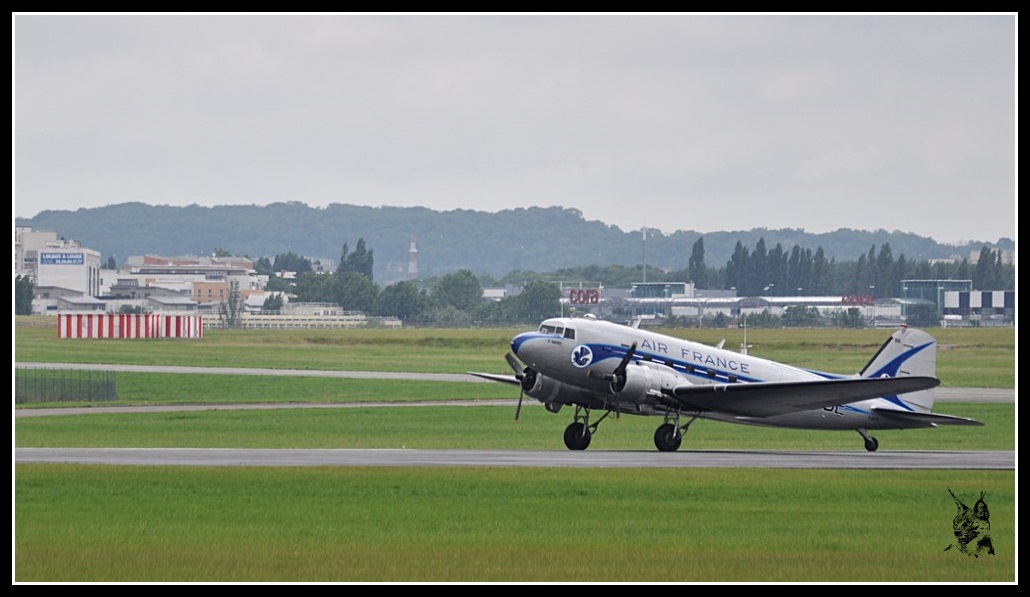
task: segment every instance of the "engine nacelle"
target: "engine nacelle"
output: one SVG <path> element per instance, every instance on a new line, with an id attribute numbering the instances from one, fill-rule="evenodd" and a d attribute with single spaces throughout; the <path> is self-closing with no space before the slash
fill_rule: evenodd
<path id="1" fill-rule="evenodd" d="M 673 387 L 687 383 L 685 379 L 667 367 L 650 363 L 636 363 L 626 366 L 624 383 L 618 384 L 622 387 L 619 393 L 619 401 L 629 401 L 639 404 L 653 401 L 664 394 L 671 394 Z M 619 389 L 613 382 L 613 390 Z"/>
<path id="2" fill-rule="evenodd" d="M 529 396 L 536 399 L 541 402 L 548 403 L 557 401 L 561 402 L 560 398 L 563 391 L 571 390 L 572 388 L 559 381 L 535 372 L 532 378 L 532 387 L 528 388 L 523 386 L 525 393 Z"/>

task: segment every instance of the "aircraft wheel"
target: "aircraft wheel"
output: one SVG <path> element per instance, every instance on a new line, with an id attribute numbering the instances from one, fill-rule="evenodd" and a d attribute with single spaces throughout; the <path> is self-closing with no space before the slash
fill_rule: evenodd
<path id="1" fill-rule="evenodd" d="M 682 435 L 678 433 L 675 425 L 667 423 L 658 427 L 655 433 L 654 440 L 656 446 L 659 451 L 666 452 L 672 452 L 678 450 L 682 442 Z"/>
<path id="2" fill-rule="evenodd" d="M 585 450 L 589 445 L 591 441 L 591 434 L 586 428 L 585 424 L 578 422 L 574 422 L 567 427 L 564 433 L 564 441 L 569 450 Z"/>
<path id="3" fill-rule="evenodd" d="M 870 437 L 864 441 L 866 451 L 873 452 L 877 450 L 878 446 L 878 440 L 874 437 Z"/>

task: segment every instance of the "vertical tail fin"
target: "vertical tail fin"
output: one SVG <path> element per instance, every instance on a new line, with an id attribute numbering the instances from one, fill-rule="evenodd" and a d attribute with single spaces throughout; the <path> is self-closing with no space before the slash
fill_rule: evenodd
<path id="1" fill-rule="evenodd" d="M 859 374 L 862 377 L 888 377 L 921 376 L 936 377 L 936 362 L 937 344 L 935 338 L 924 331 L 903 327 L 889 337 Z M 903 394 L 903 400 L 918 411 L 930 412 L 935 401 L 932 389 Z"/>

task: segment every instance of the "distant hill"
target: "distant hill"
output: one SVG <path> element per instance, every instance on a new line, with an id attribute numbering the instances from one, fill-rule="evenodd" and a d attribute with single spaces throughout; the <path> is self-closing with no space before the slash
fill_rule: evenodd
<path id="1" fill-rule="evenodd" d="M 971 255 L 985 244 L 1013 251 L 1014 240 L 977 241 L 962 245 L 946 245 L 911 233 L 844 229 L 818 235 L 799 229 L 759 229 L 717 232 L 680 231 L 648 237 L 645 250 L 639 230 L 627 231 L 602 222 L 585 220 L 580 210 L 557 207 L 528 207 L 491 213 L 471 210 L 436 211 L 419 207 L 371 207 L 337 204 L 318 209 L 296 201 L 260 206 L 174 207 L 129 203 L 71 211 L 45 211 L 32 218 L 16 218 L 16 225 L 57 233 L 59 237 L 73 239 L 121 262 L 132 255 L 210 255 L 216 248 L 255 258 L 290 252 L 312 259 L 328 259 L 336 263 L 346 242 L 351 251 L 362 237 L 374 254 L 375 282 L 382 285 L 406 278 L 410 238 L 416 236 L 420 277 L 429 278 L 466 268 L 477 274 L 488 273 L 498 277 L 515 270 L 550 272 L 563 268 L 590 265 L 639 265 L 645 257 L 648 265 L 668 270 L 686 269 L 694 243 L 703 235 L 706 266 L 724 267 L 738 241 L 751 251 L 761 237 L 770 250 L 779 242 L 788 253 L 795 245 L 814 251 L 821 246 L 827 258 L 850 262 L 887 242 L 895 258 L 903 254 L 908 261 Z"/>

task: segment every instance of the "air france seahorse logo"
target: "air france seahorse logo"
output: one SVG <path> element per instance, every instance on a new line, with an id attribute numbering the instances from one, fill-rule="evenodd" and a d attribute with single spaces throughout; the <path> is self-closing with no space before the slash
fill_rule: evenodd
<path id="1" fill-rule="evenodd" d="M 574 366 L 578 368 L 585 368 L 591 364 L 593 357 L 591 349 L 585 345 L 579 345 L 574 348 L 571 354 L 571 361 Z"/>

